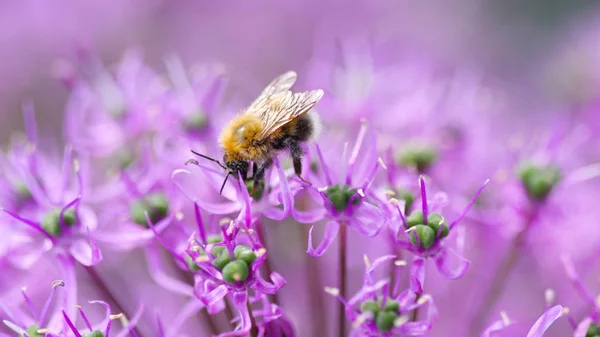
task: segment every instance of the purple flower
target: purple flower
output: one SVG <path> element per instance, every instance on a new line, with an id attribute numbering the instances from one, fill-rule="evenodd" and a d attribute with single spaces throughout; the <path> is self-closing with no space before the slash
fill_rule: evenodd
<path id="1" fill-rule="evenodd" d="M 309 218 L 314 222 L 323 219 L 328 220 L 322 242 L 315 248 L 313 244 L 312 233 L 314 226 L 309 230 L 308 254 L 315 257 L 320 256 L 327 250 L 337 236 L 340 226 L 348 226 L 364 236 L 373 237 L 377 235 L 386 223 L 385 211 L 377 205 L 377 200 L 372 196 L 370 188 L 381 165 L 375 146 L 375 135 L 371 132 L 367 132 L 367 124 L 363 123 L 353 148 L 348 158 L 343 156 L 343 170 L 334 182 L 334 178 L 318 146 L 316 150 L 321 163 L 321 169 L 325 186 L 320 188 L 305 186 L 311 196 L 317 196 L 321 199 L 317 201 L 325 211 L 320 208 L 300 215 L 298 211 L 292 211 L 295 219 L 302 222 Z"/>
<path id="2" fill-rule="evenodd" d="M 337 288 L 326 288 L 326 291 L 344 303 L 347 318 L 352 322 L 353 329 L 352 336 L 422 336 L 427 334 L 436 322 L 438 313 L 432 298 L 428 295 L 417 296 L 410 288 L 400 292 L 400 277 L 396 277 L 396 284 L 392 286 L 388 279 L 377 281 L 375 277 L 375 269 L 388 261 L 393 260 L 396 256 L 391 255 L 378 258 L 372 264 L 365 255 L 366 268 L 362 288 L 348 300 L 341 297 Z M 417 311 L 426 304 L 428 304 L 426 320 L 413 322 L 408 315 L 413 311 Z M 406 265 L 406 261 L 394 261 L 398 269 L 397 274 L 400 275 L 402 267 Z"/>
<path id="3" fill-rule="evenodd" d="M 467 213 L 473 205 L 477 198 L 489 181 L 484 182 L 470 202 L 458 217 L 448 224 L 442 215 L 434 211 L 442 205 L 433 203 L 427 199 L 425 180 L 421 175 L 419 182 L 421 193 L 421 210 L 415 210 L 407 217 L 403 216 L 403 212 L 397 204 L 397 211 L 401 220 L 401 225 L 392 229 L 398 246 L 411 252 L 415 255 L 411 268 L 411 289 L 417 293 L 422 293 L 425 274 L 425 262 L 428 257 L 434 259 L 438 271 L 446 278 L 455 279 L 462 277 L 468 270 L 470 266 L 470 262 L 456 253 L 453 249 L 446 247 L 444 238 L 450 234 L 450 232 Z M 451 268 L 452 258 L 456 259 L 456 266 Z M 403 235 L 408 241 L 400 240 Z M 398 204 L 396 200 L 392 199 L 392 203 Z"/>
<path id="4" fill-rule="evenodd" d="M 65 252 L 69 254 L 82 264 L 88 266 L 99 263 L 102 259 L 102 254 L 92 235 L 97 226 L 97 217 L 93 210 L 88 206 L 81 203 L 83 191 L 82 178 L 78 161 L 73 158 L 73 150 L 67 145 L 62 161 L 62 167 L 57 165 L 53 161 L 36 151 L 30 155 L 35 169 L 29 169 L 25 167 L 19 167 L 19 173 L 31 194 L 36 206 L 27 208 L 17 213 L 10 209 L 2 208 L 6 213 L 23 224 L 29 227 L 27 234 L 29 238 L 24 244 L 27 253 L 16 264 L 25 269 L 41 255 L 53 249 L 58 253 Z M 78 179 L 73 179 L 74 174 Z"/>
<path id="5" fill-rule="evenodd" d="M 251 321 L 249 290 L 253 290 L 256 294 L 274 294 L 287 282 L 278 274 L 274 272 L 269 275 L 273 283 L 269 283 L 261 277 L 259 271 L 266 259 L 267 251 L 259 242 L 253 229 L 246 228 L 244 220 L 237 220 L 221 221 L 221 237 L 204 238 L 196 239 L 193 235 L 190 239 L 187 251 L 193 262 L 204 272 L 198 275 L 194 291 L 196 295 L 207 308 L 209 313 L 214 313 L 220 311 L 224 308 L 223 298 L 229 294 L 240 316 L 240 321 L 233 332 L 223 334 L 220 336 L 244 336 L 253 328 Z M 242 233 L 246 235 L 238 235 Z"/>
<path id="6" fill-rule="evenodd" d="M 26 334 L 31 337 L 35 336 L 39 336 L 46 333 L 59 330 L 60 313 L 53 309 L 54 299 L 58 290 L 65 286 L 65 282 L 61 280 L 52 282 L 50 293 L 46 301 L 41 309 L 36 309 L 33 303 L 26 293 L 26 289 L 24 287 L 21 292 L 29 311 L 29 315 L 20 310 L 16 311 L 11 310 L 7 304 L 0 301 L 0 307 L 9 319 L 2 322 L 9 328 L 16 333 L 24 335 Z"/>

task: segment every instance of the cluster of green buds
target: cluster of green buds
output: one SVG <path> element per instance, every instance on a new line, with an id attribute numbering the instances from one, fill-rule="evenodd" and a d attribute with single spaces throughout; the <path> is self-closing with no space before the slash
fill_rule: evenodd
<path id="1" fill-rule="evenodd" d="M 325 193 L 327 197 L 332 203 L 336 211 L 341 212 L 345 211 L 349 205 L 352 198 L 355 194 L 360 194 L 358 190 L 347 185 L 341 186 L 337 184 L 332 186 L 328 187 Z M 360 202 L 360 198 L 353 198 L 352 203 L 355 207 Z"/>
<path id="2" fill-rule="evenodd" d="M 251 264 L 257 259 L 258 255 L 249 247 L 239 243 L 234 249 L 232 257 L 226 246 L 213 246 L 211 252 L 214 257 L 212 261 L 212 265 L 221 271 L 224 281 L 230 284 L 234 284 L 238 282 L 243 282 L 248 278 Z M 193 272 L 199 270 L 198 265 L 186 254 L 186 261 L 190 270 Z M 221 237 L 217 235 L 212 235 L 207 238 L 207 244 L 218 244 L 222 242 Z M 204 258 L 208 259 L 206 252 L 200 250 L 200 256 Z"/>
<path id="3" fill-rule="evenodd" d="M 382 306 L 382 298 L 380 297 L 377 301 L 373 300 L 367 300 L 362 303 L 361 309 L 362 313 L 372 313 L 373 320 L 378 330 L 382 332 L 387 332 L 393 328 L 400 316 L 400 309 L 399 302 L 393 299 L 389 298 L 386 301 L 385 306 Z"/>
<path id="4" fill-rule="evenodd" d="M 62 228 L 60 220 L 61 208 L 55 208 L 45 214 L 42 219 L 41 223 L 41 227 L 49 234 L 55 237 L 61 236 L 62 232 Z M 76 221 L 76 216 L 75 212 L 73 208 L 70 208 L 64 211 L 63 217 L 63 221 L 65 225 L 69 227 L 74 225 Z"/>
<path id="5" fill-rule="evenodd" d="M 420 173 L 425 173 L 433 164 L 436 160 L 438 155 L 436 148 L 431 145 L 425 144 L 410 144 L 405 147 L 397 154 L 396 159 L 397 163 L 404 167 L 413 169 Z"/>
<path id="6" fill-rule="evenodd" d="M 529 162 L 520 164 L 517 170 L 517 174 L 522 183 L 527 194 L 530 199 L 536 201 L 543 201 L 546 199 L 553 189 L 561 179 L 561 173 L 559 168 L 554 165 L 539 165 Z"/>
<path id="7" fill-rule="evenodd" d="M 427 217 L 427 221 L 424 221 L 423 212 L 420 210 L 415 210 L 406 218 L 406 222 L 409 229 L 410 235 L 409 237 L 412 244 L 418 248 L 419 244 L 421 248 L 426 249 L 430 248 L 438 240 L 437 235 L 438 231 L 442 230 L 439 237 L 441 239 L 449 235 L 449 228 L 444 218 L 438 213 L 430 213 Z"/>
<path id="8" fill-rule="evenodd" d="M 148 226 L 145 214 L 146 211 L 153 224 L 155 224 L 163 219 L 168 215 L 169 205 L 167 197 L 162 193 L 159 192 L 150 194 L 143 198 L 135 201 L 130 204 L 130 214 L 131 218 L 135 223 L 145 227 Z"/>

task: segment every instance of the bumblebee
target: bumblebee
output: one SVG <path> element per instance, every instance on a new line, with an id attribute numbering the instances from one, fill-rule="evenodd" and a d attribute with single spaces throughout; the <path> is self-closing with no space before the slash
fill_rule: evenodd
<path id="1" fill-rule="evenodd" d="M 295 173 L 303 181 L 301 159 L 304 155 L 301 144 L 315 138 L 318 134 L 320 123 L 316 114 L 309 112 L 323 96 L 322 89 L 296 93 L 292 93 L 290 89 L 296 81 L 298 75 L 292 70 L 279 76 L 269 83 L 256 100 L 240 114 L 230 121 L 222 131 L 219 139 L 219 143 L 224 153 L 223 163 L 217 160 L 193 151 L 195 154 L 218 163 L 228 173 L 219 192 L 222 192 L 228 177 L 232 175 L 237 178 L 241 176 L 244 180 L 248 179 L 250 164 L 252 164 L 252 178 L 256 187 L 264 178 L 265 172 L 273 163 L 273 156 L 282 151 L 288 151 L 292 159 Z"/>

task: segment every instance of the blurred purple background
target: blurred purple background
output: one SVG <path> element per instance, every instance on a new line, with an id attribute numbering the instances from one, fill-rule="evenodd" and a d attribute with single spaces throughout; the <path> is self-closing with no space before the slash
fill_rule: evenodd
<path id="1" fill-rule="evenodd" d="M 22 128 L 20 105 L 24 100 L 33 100 L 44 128 L 60 134 L 61 114 L 68 94 L 52 76 L 53 65 L 60 58 L 74 59 L 77 48 L 87 48 L 100 55 L 108 62 L 117 61 L 128 46 L 141 46 L 149 63 L 162 71 L 164 57 L 173 53 L 179 54 L 186 64 L 204 61 L 218 61 L 234 74 L 230 91 L 264 82 L 275 74 L 286 69 L 304 69 L 313 56 L 321 36 L 331 34 L 341 38 L 365 38 L 387 45 L 390 59 L 397 53 L 421 53 L 450 66 L 467 66 L 481 71 L 489 83 L 507 90 L 516 107 L 514 114 L 533 113 L 544 109 L 547 97 L 541 98 L 540 74 L 543 67 L 567 41 L 591 24 L 597 8 L 592 1 L 548 1 L 534 0 L 520 1 L 442 0 L 420 1 L 382 1 L 375 4 L 369 1 L 258 1 L 250 3 L 230 4 L 205 1 L 162 1 L 158 0 L 88 1 L 63 0 L 49 4 L 43 1 L 4 1 L 0 13 L 0 92 L 1 142 L 7 142 L 11 130 Z"/>

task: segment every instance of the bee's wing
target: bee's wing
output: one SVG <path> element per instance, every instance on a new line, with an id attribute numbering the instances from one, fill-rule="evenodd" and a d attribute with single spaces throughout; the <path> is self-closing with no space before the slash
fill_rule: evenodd
<path id="1" fill-rule="evenodd" d="M 296 72 L 292 71 L 289 71 L 277 77 L 268 84 L 257 99 L 253 102 L 247 110 L 249 112 L 260 112 L 264 110 L 272 96 L 280 93 L 288 91 L 293 85 L 296 82 L 297 76 Z"/>
<path id="2" fill-rule="evenodd" d="M 283 126 L 306 113 L 323 97 L 323 90 L 317 90 L 310 91 L 293 94 L 289 91 L 279 93 L 271 96 L 266 107 L 259 115 L 264 126 L 263 131 L 258 135 L 259 140 L 263 140 Z"/>

